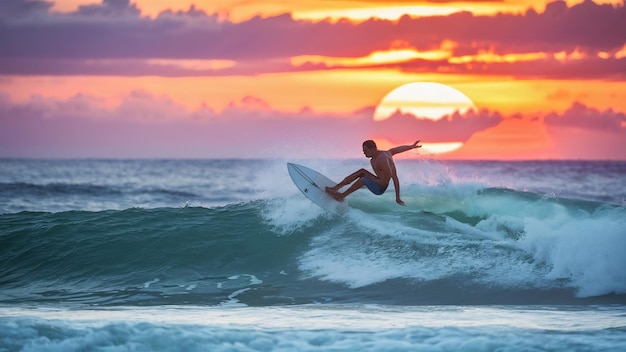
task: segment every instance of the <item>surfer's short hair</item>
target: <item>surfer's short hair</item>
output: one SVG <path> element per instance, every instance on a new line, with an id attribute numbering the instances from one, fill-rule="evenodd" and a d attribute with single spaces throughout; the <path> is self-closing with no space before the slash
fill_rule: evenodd
<path id="1" fill-rule="evenodd" d="M 377 149 L 376 143 L 372 140 L 367 140 L 363 142 L 363 147 L 365 147 L 369 149 Z"/>

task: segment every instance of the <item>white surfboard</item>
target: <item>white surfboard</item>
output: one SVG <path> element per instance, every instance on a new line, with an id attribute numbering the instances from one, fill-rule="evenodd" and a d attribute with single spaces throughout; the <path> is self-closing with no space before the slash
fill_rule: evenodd
<path id="1" fill-rule="evenodd" d="M 287 166 L 290 177 L 299 190 L 310 200 L 324 209 L 331 212 L 338 213 L 345 212 L 348 208 L 346 203 L 337 201 L 324 191 L 326 186 L 331 187 L 337 184 L 318 172 L 304 166 L 292 163 L 288 163 Z"/>

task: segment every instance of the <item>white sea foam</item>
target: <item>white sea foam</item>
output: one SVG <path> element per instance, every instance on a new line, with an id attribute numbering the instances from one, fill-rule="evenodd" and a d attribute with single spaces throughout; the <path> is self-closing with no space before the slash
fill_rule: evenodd
<path id="1" fill-rule="evenodd" d="M 415 191 L 424 199 L 419 206 L 429 206 L 438 213 L 455 215 L 444 215 L 445 222 L 441 222 L 435 214 L 419 213 L 413 204 L 393 212 L 387 205 L 391 200 L 372 196 L 365 192 L 361 196 L 371 196 L 371 203 L 363 207 L 365 211 L 353 209 L 332 228 L 314 238 L 310 250 L 300 258 L 300 268 L 311 276 L 357 288 L 398 278 L 430 281 L 462 275 L 476 283 L 505 288 L 573 287 L 583 297 L 626 292 L 626 255 L 625 210 L 619 207 L 609 207 L 588 211 L 575 208 L 570 203 L 502 189 L 495 189 L 483 192 L 474 185 L 449 184 L 441 186 L 408 188 L 407 197 L 416 197 Z M 350 204 L 360 206 L 358 200 Z M 453 216 L 462 216 L 459 221 Z"/>
<path id="2" fill-rule="evenodd" d="M 535 259 L 546 263 L 552 268 L 546 277 L 554 280 L 563 279 L 569 280 L 577 288 L 579 296 L 592 296 L 613 293 L 626 294 L 626 221 L 626 211 L 622 208 L 612 208 L 577 217 L 573 217 L 564 212 L 545 219 L 529 218 L 525 220 L 526 234 L 519 245 L 533 255 Z"/>
<path id="3" fill-rule="evenodd" d="M 283 236 L 292 234 L 297 232 L 301 229 L 311 225 L 318 217 L 330 217 L 331 215 L 312 203 L 303 196 L 294 194 L 287 198 L 268 200 L 267 205 L 263 210 L 262 215 L 267 223 L 272 227 L 275 232 Z"/>
<path id="4" fill-rule="evenodd" d="M 532 309 L 496 307 L 440 307 L 334 306 L 316 305 L 308 306 L 252 308 L 248 307 L 145 307 L 86 310 L 0 308 L 0 346 L 9 350 L 39 351 L 98 350 L 118 351 L 139 350 L 188 351 L 268 351 L 319 351 L 323 350 L 344 351 L 396 351 L 505 350 L 509 351 L 550 350 L 558 351 L 585 350 L 622 351 L 626 346 L 626 337 L 621 332 L 626 324 L 623 309 Z"/>

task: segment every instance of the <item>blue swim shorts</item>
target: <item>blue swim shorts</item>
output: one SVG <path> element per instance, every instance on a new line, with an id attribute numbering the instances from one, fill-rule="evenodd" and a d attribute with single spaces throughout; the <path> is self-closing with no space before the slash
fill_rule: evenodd
<path id="1" fill-rule="evenodd" d="M 373 194 L 380 195 L 384 193 L 387 187 L 388 186 L 384 186 L 384 187 L 367 177 L 363 177 L 364 182 L 367 187 Z"/>

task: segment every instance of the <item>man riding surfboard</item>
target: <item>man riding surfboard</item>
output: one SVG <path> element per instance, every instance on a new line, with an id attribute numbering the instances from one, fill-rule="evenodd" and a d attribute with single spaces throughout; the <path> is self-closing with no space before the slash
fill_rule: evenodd
<path id="1" fill-rule="evenodd" d="M 421 147 L 419 140 L 410 145 L 399 146 L 386 150 L 379 150 L 373 140 L 366 140 L 363 144 L 363 152 L 366 157 L 371 158 L 370 162 L 374 173 L 362 168 L 349 175 L 336 185 L 332 187 L 325 187 L 325 191 L 338 201 L 343 201 L 345 197 L 357 190 L 365 186 L 373 193 L 377 195 L 383 194 L 387 188 L 391 179 L 393 181 L 396 195 L 396 202 L 401 205 L 405 205 L 400 196 L 400 187 L 395 165 L 393 159 L 393 155 L 413 149 Z M 343 187 L 348 185 L 352 184 L 346 191 L 342 192 L 338 191 Z"/>

